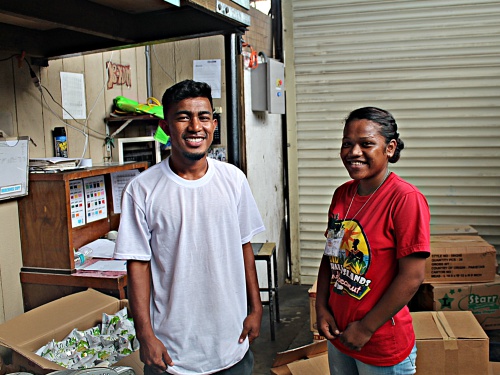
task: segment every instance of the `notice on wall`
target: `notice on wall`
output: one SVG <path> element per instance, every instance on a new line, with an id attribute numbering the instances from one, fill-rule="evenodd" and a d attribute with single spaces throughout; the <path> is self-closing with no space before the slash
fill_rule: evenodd
<path id="1" fill-rule="evenodd" d="M 215 59 L 213 60 L 193 60 L 193 80 L 206 83 L 210 85 L 212 89 L 212 98 L 221 98 L 221 59 Z"/>
<path id="2" fill-rule="evenodd" d="M 63 115 L 63 119 L 86 119 L 86 106 L 85 95 L 84 78 L 83 74 L 76 73 L 60 72 Z"/>

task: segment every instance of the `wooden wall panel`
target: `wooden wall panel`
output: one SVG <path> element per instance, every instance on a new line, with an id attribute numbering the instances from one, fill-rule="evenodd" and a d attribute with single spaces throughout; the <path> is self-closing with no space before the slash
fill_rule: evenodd
<path id="1" fill-rule="evenodd" d="M 15 96 L 17 124 L 19 135 L 26 135 L 31 137 L 38 146 L 36 147 L 31 143 L 29 147 L 30 157 L 43 156 L 45 152 L 44 141 L 44 133 L 42 123 L 41 94 L 35 87 L 31 78 L 27 64 L 23 63 L 20 69 L 16 66 L 13 70 L 13 74 L 15 83 Z M 38 74 L 38 68 L 33 70 Z"/>
<path id="2" fill-rule="evenodd" d="M 17 66 L 17 60 L 8 59 L 4 61 L 0 61 L 0 92 L 2 100 L 0 100 L 0 118 L 8 122 L 8 124 L 4 123 L 0 125 L 0 130 L 7 125 L 12 126 L 11 136 L 18 136 L 17 121 L 17 114 L 15 110 L 15 88 L 13 72 L 14 67 Z M 0 58 L 5 60 L 9 56 L 5 54 L 0 54 Z M 7 131 L 7 128 L 2 130 Z"/>
<path id="3" fill-rule="evenodd" d="M 166 89 L 176 82 L 176 76 L 175 53 L 176 49 L 174 43 L 166 43 L 151 46 L 151 66 L 153 79 L 152 86 L 153 96 L 161 102 L 162 95 Z"/>
<path id="4" fill-rule="evenodd" d="M 140 102 L 144 102 L 147 98 L 147 79 L 146 64 L 145 47 L 140 47 L 132 49 L 135 55 L 135 79 L 133 78 L 133 84 L 136 86 L 137 96 Z"/>
<path id="5" fill-rule="evenodd" d="M 44 98 L 41 121 L 39 121 L 39 126 L 43 131 L 43 138 L 36 140 L 38 147 L 36 147 L 37 151 L 36 157 L 50 157 L 54 156 L 54 149 L 52 131 L 55 127 L 67 127 L 60 119 L 62 118 L 62 98 L 60 84 L 60 73 L 63 68 L 63 60 L 55 60 L 51 61 L 48 68 L 41 68 L 40 73 L 40 78 L 44 88 L 43 91 Z M 36 156 L 30 154 L 30 156 Z"/>
<path id="6" fill-rule="evenodd" d="M 65 121 L 70 125 L 66 129 L 68 145 L 68 156 L 77 158 L 87 156 L 83 154 L 86 141 L 86 137 L 82 134 L 83 130 L 82 130 L 85 119 L 69 119 Z M 83 74 L 85 75 L 84 59 L 83 56 L 79 56 L 63 59 L 62 67 L 64 72 Z M 86 98 L 86 110 L 88 114 L 89 104 Z M 87 88 L 85 87 L 85 92 Z"/>
<path id="7" fill-rule="evenodd" d="M 85 81 L 88 119 L 87 122 L 89 138 L 88 150 L 86 155 L 91 158 L 97 163 L 105 161 L 104 139 L 106 135 L 104 118 L 105 110 L 104 94 L 106 82 L 102 73 L 105 69 L 105 63 L 102 58 L 101 54 L 84 55 L 85 73 Z M 92 75 L 86 72 L 94 72 Z"/>
<path id="8" fill-rule="evenodd" d="M 176 82 L 178 82 L 187 79 L 193 79 L 193 60 L 200 59 L 200 39 L 193 39 L 184 41 L 174 42 L 176 50 L 175 56 Z"/>

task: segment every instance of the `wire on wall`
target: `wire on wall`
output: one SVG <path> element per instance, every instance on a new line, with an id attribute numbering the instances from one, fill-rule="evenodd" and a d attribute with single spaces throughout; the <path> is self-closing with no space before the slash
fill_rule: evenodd
<path id="1" fill-rule="evenodd" d="M 106 134 L 100 132 L 94 129 L 91 129 L 88 125 L 89 119 L 105 89 L 105 82 L 103 82 L 101 89 L 95 99 L 93 104 L 86 117 L 83 123 L 74 118 L 69 111 L 68 111 L 58 102 L 55 99 L 48 89 L 43 85 L 30 64 L 23 54 L 19 55 L 13 55 L 7 59 L 11 59 L 17 57 L 20 62 L 25 61 L 29 69 L 30 76 L 35 87 L 41 92 L 42 106 L 44 102 L 46 108 L 53 114 L 56 119 L 68 127 L 80 133 L 84 136 L 85 141 L 81 159 L 84 159 L 88 146 L 89 136 L 99 139 L 104 140 L 106 139 Z M 52 101 L 71 117 L 76 123 L 82 127 L 81 129 L 69 123 L 53 110 L 46 97 L 45 92 L 48 94 Z M 113 51 L 108 62 L 112 63 Z M 106 72 L 109 68 L 110 64 L 106 64 Z M 7 60 L 5 59 L 1 61 Z"/>

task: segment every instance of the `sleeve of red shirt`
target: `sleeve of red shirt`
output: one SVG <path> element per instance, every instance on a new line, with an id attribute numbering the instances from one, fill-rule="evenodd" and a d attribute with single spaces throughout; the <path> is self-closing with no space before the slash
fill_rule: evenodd
<path id="1" fill-rule="evenodd" d="M 393 218 L 397 250 L 397 259 L 419 252 L 425 253 L 426 258 L 430 255 L 430 210 L 425 196 L 418 191 L 414 191 L 404 195 L 397 203 L 395 207 Z"/>

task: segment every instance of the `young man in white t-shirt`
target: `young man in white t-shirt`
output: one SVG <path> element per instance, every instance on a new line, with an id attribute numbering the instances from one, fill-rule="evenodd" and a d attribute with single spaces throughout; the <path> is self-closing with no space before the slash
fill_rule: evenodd
<path id="1" fill-rule="evenodd" d="M 252 246 L 249 240 L 265 229 L 245 175 L 233 165 L 207 158 L 207 151 L 212 141 L 217 122 L 213 117 L 213 108 L 210 85 L 187 80 L 168 88 L 162 99 L 164 119 L 160 124 L 171 140 L 171 154 L 167 159 L 143 172 L 128 184 L 123 195 L 121 220 L 114 258 L 127 259 L 128 281 L 128 297 L 140 345 L 141 360 L 145 363 L 145 375 L 164 373 L 179 374 L 197 374 L 252 375 L 253 357 L 248 345 L 259 336 L 262 308 Z"/>

